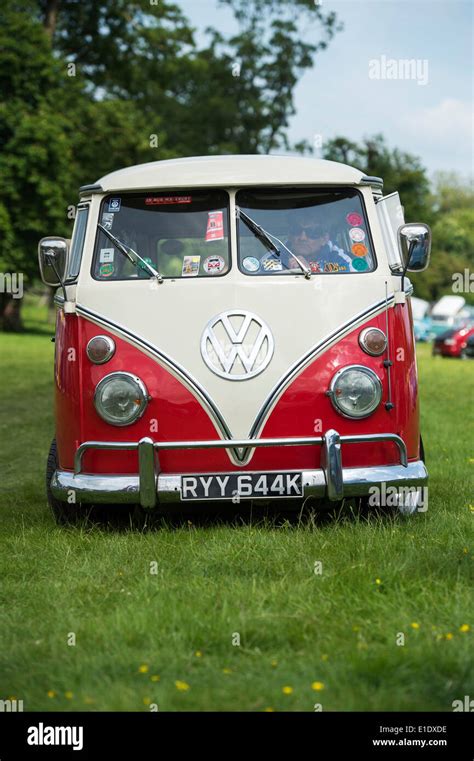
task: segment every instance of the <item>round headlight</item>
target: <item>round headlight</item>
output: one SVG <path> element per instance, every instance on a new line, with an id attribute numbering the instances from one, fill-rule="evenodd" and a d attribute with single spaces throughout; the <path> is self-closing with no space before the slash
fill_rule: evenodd
<path id="1" fill-rule="evenodd" d="M 363 366 L 355 365 L 341 369 L 333 376 L 328 393 L 334 406 L 342 415 L 352 418 L 363 418 L 373 413 L 380 403 L 382 395 L 382 384 L 377 375 L 370 369 Z"/>
<path id="2" fill-rule="evenodd" d="M 148 392 L 143 382 L 137 377 L 129 373 L 117 372 L 106 376 L 97 385 L 94 397 L 94 404 L 99 415 L 108 423 L 118 426 L 126 426 L 138 420 L 142 415 L 148 403 Z"/>
<path id="3" fill-rule="evenodd" d="M 86 352 L 90 361 L 96 364 L 103 364 L 111 359 L 115 352 L 115 342 L 107 336 L 100 335 L 92 337 L 89 341 L 86 348 Z"/>
<path id="4" fill-rule="evenodd" d="M 359 338 L 359 343 L 362 349 L 367 353 L 373 356 L 378 356 L 384 353 L 387 347 L 387 339 L 385 333 L 378 328 L 370 327 L 361 331 Z"/>

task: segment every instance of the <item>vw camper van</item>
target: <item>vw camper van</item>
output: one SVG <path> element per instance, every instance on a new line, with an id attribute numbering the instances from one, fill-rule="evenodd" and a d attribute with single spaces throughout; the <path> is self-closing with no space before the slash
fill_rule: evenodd
<path id="1" fill-rule="evenodd" d="M 55 385 L 56 431 L 47 462 L 47 497 L 57 521 L 66 522 L 92 505 L 137 505 L 146 510 L 163 510 L 172 505 L 198 511 L 212 500 L 224 509 L 231 503 L 303 506 L 308 499 L 320 506 L 353 498 L 368 500 L 374 489 L 419 493 L 428 480 L 421 441 L 417 373 L 408 272 L 421 271 L 429 262 L 431 231 L 422 223 L 406 224 L 398 192 L 383 197 L 383 181 L 344 164 L 304 157 L 250 155 L 198 157 L 153 162 L 116 171 L 81 189 L 71 242 L 51 235 L 39 241 L 39 267 L 45 283 L 56 288 Z M 400 511 L 416 511 L 417 497 L 399 502 Z"/>

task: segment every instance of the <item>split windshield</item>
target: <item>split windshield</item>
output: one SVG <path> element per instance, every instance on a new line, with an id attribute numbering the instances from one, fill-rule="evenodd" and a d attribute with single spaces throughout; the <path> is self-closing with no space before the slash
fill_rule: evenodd
<path id="1" fill-rule="evenodd" d="M 97 236 L 93 265 L 93 277 L 100 280 L 148 279 L 154 275 L 146 268 L 147 263 L 165 278 L 216 277 L 226 274 L 230 265 L 228 229 L 229 225 L 229 205 L 228 194 L 223 191 L 212 191 L 149 193 L 107 197 L 103 200 L 98 223 L 115 237 L 117 243 L 99 228 Z M 135 263 L 122 252 L 119 243 L 127 249 L 132 249 L 144 262 Z"/>
<path id="2" fill-rule="evenodd" d="M 341 274 L 369 272 L 375 269 L 375 261 L 361 197 L 357 190 L 289 190 L 263 188 L 239 191 L 236 196 L 236 205 L 271 236 L 280 253 L 272 253 L 240 218 L 238 222 L 239 267 L 244 274 L 256 276 L 262 275 L 305 274 L 297 259 L 314 274 Z"/>
<path id="3" fill-rule="evenodd" d="M 225 276 L 231 268 L 229 231 L 230 221 L 228 192 L 216 189 L 145 192 L 106 196 L 101 203 L 92 269 L 93 278 L 104 281 L 142 279 L 150 279 L 157 273 L 164 278 L 216 277 Z M 314 275 L 362 273 L 374 271 L 376 264 L 361 194 L 355 189 L 321 189 L 250 188 L 236 192 L 237 219 L 238 267 L 247 276 Z M 268 235 L 259 234 L 254 222 Z"/>

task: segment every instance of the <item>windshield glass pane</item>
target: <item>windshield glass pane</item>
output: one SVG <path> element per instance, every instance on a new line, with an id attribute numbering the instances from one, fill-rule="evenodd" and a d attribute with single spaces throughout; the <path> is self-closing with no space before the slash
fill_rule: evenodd
<path id="1" fill-rule="evenodd" d="M 375 270 L 376 264 L 361 195 L 356 190 L 304 189 L 294 190 L 263 188 L 238 191 L 235 203 L 267 232 L 278 238 L 315 274 L 344 274 L 369 272 Z M 240 219 L 238 225 L 239 247 L 239 269 L 250 276 L 287 274 L 304 275 L 296 260 L 278 242 L 274 241 L 281 252 L 281 256 L 271 253 Z"/>
<path id="2" fill-rule="evenodd" d="M 229 202 L 227 193 L 219 190 L 194 191 L 176 191 L 108 196 L 103 200 L 98 221 L 126 246 L 131 248 L 165 278 L 214 277 L 225 275 L 230 267 L 229 244 Z M 142 267 L 136 266 L 123 255 L 103 232 L 98 230 L 92 269 L 93 277 L 100 280 L 148 279 L 152 276 Z"/>

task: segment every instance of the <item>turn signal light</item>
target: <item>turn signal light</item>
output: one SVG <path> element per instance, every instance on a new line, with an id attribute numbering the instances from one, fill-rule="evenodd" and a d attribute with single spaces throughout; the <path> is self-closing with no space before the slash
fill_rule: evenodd
<path id="1" fill-rule="evenodd" d="M 107 336 L 98 335 L 92 338 L 87 344 L 86 351 L 88 358 L 95 364 L 103 364 L 111 359 L 115 352 L 115 344 L 113 340 Z"/>
<path id="2" fill-rule="evenodd" d="M 368 354 L 372 356 L 378 356 L 384 353 L 387 347 L 387 338 L 383 331 L 378 328 L 370 327 L 361 331 L 359 338 L 359 343 L 362 349 Z"/>

